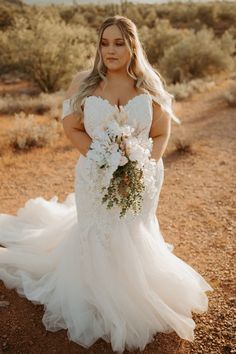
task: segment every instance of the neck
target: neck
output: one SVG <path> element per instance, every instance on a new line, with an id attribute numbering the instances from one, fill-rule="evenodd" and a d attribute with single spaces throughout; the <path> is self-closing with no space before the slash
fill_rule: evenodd
<path id="1" fill-rule="evenodd" d="M 108 70 L 106 74 L 107 80 L 111 83 L 115 82 L 115 83 L 119 82 L 123 82 L 129 80 L 129 81 L 133 80 L 128 74 L 127 72 L 122 70 L 118 71 L 112 71 Z"/>

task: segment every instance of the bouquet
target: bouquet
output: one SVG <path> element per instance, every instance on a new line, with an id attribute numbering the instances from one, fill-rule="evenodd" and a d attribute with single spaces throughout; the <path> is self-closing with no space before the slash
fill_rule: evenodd
<path id="1" fill-rule="evenodd" d="M 107 209 L 111 209 L 115 205 L 119 207 L 120 211 L 120 218 L 126 215 L 129 209 L 135 216 L 141 211 L 144 193 L 146 191 L 152 198 L 156 190 L 155 183 L 156 166 L 157 164 L 155 160 L 150 158 L 153 142 L 152 138 L 143 138 L 140 134 L 136 134 L 136 129 L 128 124 L 128 115 L 121 106 L 121 111 L 117 110 L 107 117 L 103 123 L 103 130 L 100 128 L 94 131 L 94 137 L 86 157 L 92 164 L 92 173 L 95 187 L 99 189 L 99 193 L 101 197 L 101 202 L 106 204 Z"/>

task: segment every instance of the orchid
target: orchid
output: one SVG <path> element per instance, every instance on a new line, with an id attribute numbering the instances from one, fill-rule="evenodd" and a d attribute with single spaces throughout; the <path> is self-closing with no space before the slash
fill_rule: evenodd
<path id="1" fill-rule="evenodd" d="M 107 203 L 107 208 L 109 209 L 116 205 L 120 207 L 120 217 L 125 216 L 129 210 L 136 215 L 140 212 L 145 191 L 152 197 L 156 190 L 155 184 L 156 168 L 156 161 L 150 158 L 153 142 L 151 138 L 146 139 L 138 135 L 135 135 L 136 131 L 132 126 L 128 125 L 129 116 L 122 107 L 121 111 L 115 110 L 112 114 L 105 117 L 103 123 L 103 130 L 96 129 L 90 148 L 87 154 L 87 158 L 92 165 L 93 174 L 91 184 L 97 189 L 99 188 L 101 203 Z"/>

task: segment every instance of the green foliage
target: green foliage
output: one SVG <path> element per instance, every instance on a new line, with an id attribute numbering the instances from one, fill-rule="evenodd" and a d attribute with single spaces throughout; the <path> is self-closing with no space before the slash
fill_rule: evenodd
<path id="1" fill-rule="evenodd" d="M 84 69 L 86 64 L 94 53 L 95 32 L 81 26 L 67 25 L 61 20 L 59 16 L 51 16 L 43 11 L 32 18 L 16 18 L 14 27 L 3 33 L 0 39 L 0 68 L 4 71 L 10 71 L 14 68 L 27 73 L 39 86 L 45 92 L 51 92 L 59 89 L 67 84 L 72 74 L 77 71 Z"/>
<path id="2" fill-rule="evenodd" d="M 182 28 L 195 29 L 199 30 L 205 26 L 212 28 L 216 35 L 221 35 L 228 29 L 232 26 L 235 26 L 236 20 L 236 8 L 235 4 L 228 2 L 219 2 L 215 2 L 197 3 L 188 2 L 190 3 L 183 3 L 179 2 L 166 4 L 162 4 L 157 6 L 157 17 L 162 18 L 169 19 L 172 26 L 176 28 Z"/>
<path id="3" fill-rule="evenodd" d="M 133 161 L 129 160 L 126 164 L 122 166 L 118 166 L 117 170 L 113 174 L 110 184 L 102 199 L 102 203 L 106 203 L 107 210 L 117 205 L 121 209 L 120 214 L 120 218 L 124 216 L 130 208 L 133 214 L 138 214 L 141 209 L 142 202 L 143 198 L 143 193 L 145 189 L 142 176 L 143 176 L 142 170 L 137 167 L 137 161 Z"/>
<path id="4" fill-rule="evenodd" d="M 217 70 L 230 70 L 235 60 L 236 22 L 236 7 L 229 3 L 184 3 L 178 2 L 163 4 L 136 4 L 123 0 L 119 3 L 112 3 L 101 5 L 88 4 L 67 6 L 63 5 L 53 6 L 29 6 L 24 4 L 13 5 L 3 0 L 0 4 L 0 72 L 5 73 L 15 70 L 24 73 L 41 88 L 42 92 L 53 92 L 67 87 L 71 78 L 76 72 L 90 67 L 93 61 L 97 36 L 96 31 L 106 17 L 120 14 L 129 17 L 137 26 L 141 41 L 151 64 L 172 83 L 178 83 L 204 76 Z"/>
<path id="5" fill-rule="evenodd" d="M 176 73 L 177 68 L 181 73 L 180 80 L 189 80 L 198 77 L 203 77 L 216 71 L 225 70 L 232 70 L 234 63 L 232 56 L 235 44 L 235 41 L 231 35 L 227 32 L 219 39 L 215 39 L 213 32 L 205 28 L 196 33 L 193 31 L 189 31 L 187 35 L 180 41 L 166 50 L 160 62 L 160 67 L 168 78 L 173 82 L 175 81 Z"/>
<path id="6" fill-rule="evenodd" d="M 185 31 L 181 31 L 171 27 L 169 20 L 156 20 L 154 27 L 150 30 L 147 26 L 143 26 L 139 31 L 141 39 L 143 43 L 149 60 L 152 65 L 157 64 L 159 60 L 163 57 L 165 50 L 171 47 L 177 43 L 184 37 Z"/>

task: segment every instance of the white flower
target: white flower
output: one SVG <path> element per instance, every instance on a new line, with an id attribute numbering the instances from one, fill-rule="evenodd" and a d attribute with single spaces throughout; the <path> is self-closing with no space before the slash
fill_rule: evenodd
<path id="1" fill-rule="evenodd" d="M 114 153 L 118 151 L 119 149 L 119 145 L 115 142 L 113 142 L 110 146 L 110 150 L 109 148 L 110 153 Z"/>
<path id="2" fill-rule="evenodd" d="M 107 128 L 108 133 L 114 136 L 120 135 L 122 131 L 121 127 L 119 125 L 116 121 L 111 121 Z"/>
<path id="3" fill-rule="evenodd" d="M 124 166 L 128 161 L 127 157 L 126 157 L 122 155 L 121 156 L 119 165 L 122 166 Z"/>
<path id="4" fill-rule="evenodd" d="M 124 125 L 122 128 L 122 134 L 126 136 L 131 136 L 131 135 L 134 130 L 135 129 L 127 125 Z"/>
<path id="5" fill-rule="evenodd" d="M 94 138 L 102 141 L 106 141 L 109 138 L 106 132 L 101 130 L 98 126 L 97 128 L 95 128 L 93 132 Z"/>
<path id="6" fill-rule="evenodd" d="M 87 154 L 88 160 L 92 162 L 88 168 L 91 172 L 91 184 L 95 190 L 96 189 L 95 193 L 101 197 L 102 194 L 106 193 L 115 172 L 119 166 L 123 166 L 131 160 L 137 163 L 129 167 L 141 169 L 143 173 L 141 182 L 152 198 L 155 194 L 156 188 L 155 184 L 156 176 L 156 161 L 150 158 L 150 153 L 152 149 L 153 140 L 140 135 L 135 136 L 135 129 L 126 123 L 128 122 L 128 114 L 122 109 L 120 113 L 118 109 L 116 111 L 104 118 L 103 130 L 98 128 L 94 132 L 94 140 L 92 141 L 91 148 Z"/>
<path id="7" fill-rule="evenodd" d="M 119 165 L 121 157 L 122 156 L 120 152 L 118 151 L 114 152 L 112 152 L 109 160 L 110 166 L 115 166 L 117 168 Z"/>

